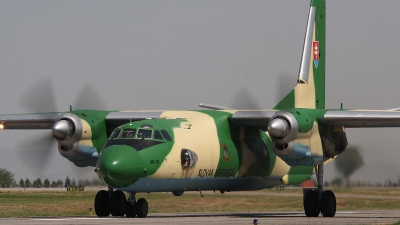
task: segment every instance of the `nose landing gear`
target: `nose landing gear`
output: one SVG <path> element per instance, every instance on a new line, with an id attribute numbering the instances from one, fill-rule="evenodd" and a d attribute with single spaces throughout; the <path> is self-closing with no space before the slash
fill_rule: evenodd
<path id="1" fill-rule="evenodd" d="M 316 165 L 317 186 L 317 190 L 310 190 L 305 194 L 304 199 L 304 210 L 307 217 L 318 217 L 321 212 L 323 217 L 333 217 L 336 212 L 336 200 L 335 196 L 333 192 L 329 190 L 323 192 L 323 164 Z"/>
<path id="2" fill-rule="evenodd" d="M 143 198 L 141 198 L 137 201 L 135 201 L 135 197 L 136 193 L 132 192 L 133 193 L 129 193 L 129 197 L 127 201 L 126 202 L 126 217 L 132 218 L 136 216 L 139 218 L 143 218 L 147 217 L 148 211 L 148 205 L 147 201 Z"/>
<path id="3" fill-rule="evenodd" d="M 96 195 L 94 204 L 95 206 L 95 212 L 98 217 L 106 217 L 110 215 L 115 216 L 122 216 L 126 215 L 126 217 L 131 218 L 136 217 L 141 218 L 145 218 L 148 213 L 148 203 L 144 198 L 140 198 L 136 203 L 135 197 L 136 193 L 130 193 L 127 200 L 123 192 L 118 190 L 114 191 L 110 186 L 108 191 L 103 190 L 99 191 Z"/>

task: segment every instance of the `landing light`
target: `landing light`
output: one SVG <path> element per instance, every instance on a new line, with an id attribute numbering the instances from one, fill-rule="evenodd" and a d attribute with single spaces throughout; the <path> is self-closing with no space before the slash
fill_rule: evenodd
<path id="1" fill-rule="evenodd" d="M 5 129 L 5 125 L 2 123 L 0 123 L 0 130 L 1 130 Z"/>

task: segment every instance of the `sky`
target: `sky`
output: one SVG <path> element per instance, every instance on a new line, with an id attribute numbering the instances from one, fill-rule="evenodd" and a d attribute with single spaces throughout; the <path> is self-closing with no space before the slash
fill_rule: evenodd
<path id="1" fill-rule="evenodd" d="M 35 83 L 51 79 L 57 111 L 67 111 L 87 84 L 96 89 L 109 109 L 117 110 L 178 109 L 200 109 L 197 105 L 201 102 L 219 105 L 231 105 L 240 90 L 246 89 L 262 108 L 272 108 L 276 102 L 276 96 L 279 91 L 279 76 L 293 77 L 293 87 L 297 78 L 309 7 L 309 0 L 250 1 L 185 1 L 7 1 L 1 0 L 0 5 L 0 114 L 29 113 L 33 112 L 21 102 Z M 400 32 L 398 28 L 400 1 L 394 0 L 373 1 L 369 0 L 327 0 L 326 107 L 338 109 L 343 102 L 344 108 L 373 109 L 385 109 L 400 108 L 399 90 L 400 76 Z M 358 146 L 364 155 L 365 166 L 355 173 L 351 178 L 376 182 L 383 182 L 389 179 L 396 180 L 400 177 L 399 128 L 370 128 L 366 129 L 347 129 L 349 143 Z M 0 136 L 0 168 L 7 168 L 14 173 L 16 179 L 39 177 L 22 163 L 17 153 L 16 145 L 48 133 L 50 131 L 1 131 Z M 54 143 L 54 152 L 46 158 L 49 162 L 41 178 L 58 179 L 74 173 L 72 164 L 61 156 Z M 325 170 L 325 179 L 332 180 L 336 175 L 332 162 Z M 94 176 L 93 172 L 85 175 Z"/>

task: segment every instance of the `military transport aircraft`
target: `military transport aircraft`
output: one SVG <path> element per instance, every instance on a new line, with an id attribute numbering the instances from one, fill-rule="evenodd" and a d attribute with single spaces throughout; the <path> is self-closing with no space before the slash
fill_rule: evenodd
<path id="1" fill-rule="evenodd" d="M 298 184 L 308 179 L 316 172 L 317 187 L 304 195 L 304 208 L 306 216 L 315 217 L 321 214 L 326 217 L 334 217 L 336 210 L 336 199 L 333 191 L 323 190 L 323 181 L 324 165 L 346 150 L 347 142 L 345 128 L 360 127 L 400 127 L 400 112 L 393 110 L 363 110 L 325 109 L 325 37 L 326 11 L 325 0 L 312 0 L 310 8 L 297 84 L 293 90 L 272 109 L 264 110 L 241 110 L 207 104 L 200 104 L 206 110 L 170 111 L 116 111 L 94 110 L 73 110 L 62 112 L 0 115 L 0 129 L 49 129 L 57 142 L 59 153 L 79 167 L 95 167 L 94 171 L 108 186 L 108 190 L 102 190 L 97 193 L 94 202 L 96 215 L 101 217 L 108 216 L 147 217 L 148 205 L 144 197 L 136 200 L 135 195 L 142 192 L 171 192 L 177 197 L 187 191 L 218 190 L 222 193 L 226 191 L 242 191 L 258 190 L 284 184 Z M 128 200 L 123 192 L 129 193 Z"/>

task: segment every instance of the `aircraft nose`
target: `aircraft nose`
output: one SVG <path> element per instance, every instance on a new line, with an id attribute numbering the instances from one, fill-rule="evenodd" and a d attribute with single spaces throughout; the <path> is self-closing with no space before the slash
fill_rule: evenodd
<path id="1" fill-rule="evenodd" d="M 104 148 L 101 153 L 99 158 L 98 169 L 98 173 L 101 178 L 109 185 L 113 187 L 118 187 L 120 188 L 129 186 L 133 184 L 140 178 L 144 176 L 145 172 L 143 165 L 142 159 L 138 152 L 134 149 L 128 146 L 122 145 L 115 145 Z"/>

